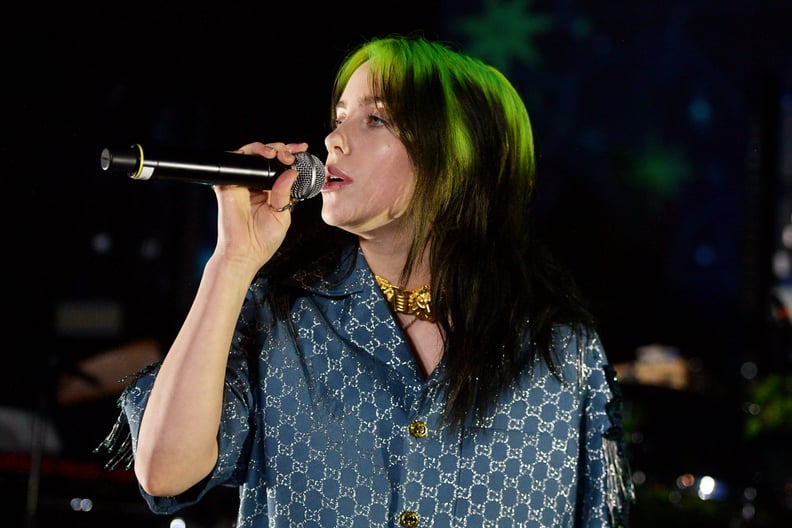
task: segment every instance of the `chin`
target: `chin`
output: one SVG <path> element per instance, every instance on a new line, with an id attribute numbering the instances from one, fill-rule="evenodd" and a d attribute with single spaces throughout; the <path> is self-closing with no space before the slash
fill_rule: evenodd
<path id="1" fill-rule="evenodd" d="M 338 218 L 332 212 L 327 210 L 326 205 L 324 205 L 321 212 L 321 217 L 324 223 L 330 226 L 337 227 L 341 228 L 342 226 Z"/>

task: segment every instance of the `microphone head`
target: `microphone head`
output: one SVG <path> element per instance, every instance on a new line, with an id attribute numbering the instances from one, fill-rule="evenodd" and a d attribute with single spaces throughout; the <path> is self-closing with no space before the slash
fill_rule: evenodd
<path id="1" fill-rule="evenodd" d="M 309 199 L 318 195 L 321 191 L 325 183 L 326 177 L 324 164 L 315 156 L 306 152 L 303 152 L 295 154 L 295 161 L 291 168 L 297 170 L 299 174 L 292 187 L 291 192 L 291 198 L 298 200 L 302 200 Z"/>

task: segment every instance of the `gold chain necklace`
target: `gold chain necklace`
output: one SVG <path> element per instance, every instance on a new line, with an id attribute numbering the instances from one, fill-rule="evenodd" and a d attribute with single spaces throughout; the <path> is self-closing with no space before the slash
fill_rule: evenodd
<path id="1" fill-rule="evenodd" d="M 434 322 L 434 317 L 431 311 L 431 293 L 430 284 L 427 284 L 417 289 L 411 290 L 404 290 L 392 284 L 385 278 L 375 274 L 374 276 L 377 283 L 394 312 L 415 316 L 420 319 Z"/>

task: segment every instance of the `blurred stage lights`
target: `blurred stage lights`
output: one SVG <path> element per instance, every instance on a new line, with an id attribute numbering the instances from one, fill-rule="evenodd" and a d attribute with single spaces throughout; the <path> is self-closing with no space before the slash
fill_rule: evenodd
<path id="1" fill-rule="evenodd" d="M 70 501 L 70 506 L 73 511 L 90 512 L 93 508 L 93 502 L 91 499 L 83 498 L 72 498 Z"/>
<path id="2" fill-rule="evenodd" d="M 679 490 L 696 496 L 702 500 L 708 500 L 723 501 L 727 496 L 727 490 L 725 484 L 710 476 L 705 475 L 700 477 L 688 473 L 679 476 L 676 481 L 676 485 Z"/>
<path id="3" fill-rule="evenodd" d="M 69 502 L 71 510 L 77 512 L 89 512 L 93 510 L 94 504 L 92 500 L 88 498 L 80 498 L 74 497 Z M 170 521 L 169 528 L 186 528 L 187 524 L 183 518 L 179 517 L 175 517 Z"/>

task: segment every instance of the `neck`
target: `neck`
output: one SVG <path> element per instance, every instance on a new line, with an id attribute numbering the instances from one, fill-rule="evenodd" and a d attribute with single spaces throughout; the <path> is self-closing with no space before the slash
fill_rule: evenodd
<path id="1" fill-rule="evenodd" d="M 407 240 L 390 237 L 386 240 L 381 237 L 376 238 L 360 238 L 360 245 L 369 267 L 375 275 L 383 277 L 393 284 L 404 289 L 419 288 L 429 282 L 430 278 L 428 259 L 423 257 L 418 260 L 409 272 L 407 283 L 402 285 L 401 280 L 411 240 Z"/>

